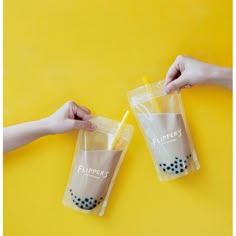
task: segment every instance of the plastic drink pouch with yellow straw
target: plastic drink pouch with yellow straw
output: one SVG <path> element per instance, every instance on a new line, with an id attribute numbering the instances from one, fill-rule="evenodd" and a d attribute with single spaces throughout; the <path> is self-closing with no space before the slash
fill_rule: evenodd
<path id="1" fill-rule="evenodd" d="M 129 101 L 133 111 L 137 119 L 146 141 L 151 152 L 152 158 L 160 180 L 168 180 L 178 178 L 186 175 L 200 168 L 195 150 L 194 149 L 185 117 L 181 98 L 179 93 L 177 92 L 167 95 L 164 91 L 164 81 L 153 83 L 148 82 L 147 78 L 143 78 L 144 86 L 135 89 L 129 92 L 128 95 Z"/>
<path id="2" fill-rule="evenodd" d="M 63 204 L 76 210 L 91 214 L 102 216 L 104 212 L 112 187 L 129 144 L 133 133 L 133 126 L 126 124 L 126 119 L 128 114 L 127 110 L 121 122 L 98 116 L 89 120 L 98 127 L 94 132 L 83 130 L 79 131 L 75 153 L 70 176 L 64 195 Z"/>

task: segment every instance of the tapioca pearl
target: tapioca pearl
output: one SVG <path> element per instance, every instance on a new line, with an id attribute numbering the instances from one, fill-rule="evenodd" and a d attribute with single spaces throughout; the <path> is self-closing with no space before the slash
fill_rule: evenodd
<path id="1" fill-rule="evenodd" d="M 175 159 L 178 159 L 178 157 L 175 157 Z"/>
<path id="2" fill-rule="evenodd" d="M 173 171 L 174 171 L 174 168 L 170 169 Z"/>
<path id="3" fill-rule="evenodd" d="M 169 165 L 172 167 L 175 165 L 172 163 Z"/>
<path id="4" fill-rule="evenodd" d="M 98 204 L 100 204 L 100 201 L 98 201 Z"/>
<path id="5" fill-rule="evenodd" d="M 163 166 L 166 166 L 165 162 L 164 164 L 163 162 Z"/>
<path id="6" fill-rule="evenodd" d="M 79 206 L 83 209 L 84 208 L 83 205 Z"/>
<path id="7" fill-rule="evenodd" d="M 179 162 L 182 162 L 184 160 L 180 159 L 179 158 Z"/>
<path id="8" fill-rule="evenodd" d="M 189 157 L 191 157 L 191 154 L 189 154 Z"/>
<path id="9" fill-rule="evenodd" d="M 176 170 L 178 167 L 176 164 L 175 166 Z"/>
<path id="10" fill-rule="evenodd" d="M 68 190 L 71 192 L 72 192 L 72 189 Z"/>
<path id="11" fill-rule="evenodd" d="M 176 164 L 179 162 L 175 161 L 173 162 Z"/>
<path id="12" fill-rule="evenodd" d="M 183 167 L 183 164 L 179 164 L 180 167 Z"/>
<path id="13" fill-rule="evenodd" d="M 80 201 L 82 199 L 78 198 L 77 197 L 77 201 Z"/>
<path id="14" fill-rule="evenodd" d="M 92 202 L 90 200 L 89 204 L 92 205 Z"/>
<path id="15" fill-rule="evenodd" d="M 188 166 L 186 164 L 185 168 L 186 170 Z"/>
<path id="16" fill-rule="evenodd" d="M 75 202 L 75 200 L 71 200 L 74 202 Z"/>
<path id="17" fill-rule="evenodd" d="M 85 198 L 85 201 L 88 202 L 90 200 L 87 198 Z"/>
<path id="18" fill-rule="evenodd" d="M 166 170 L 164 167 L 163 169 L 164 173 Z"/>
<path id="19" fill-rule="evenodd" d="M 104 197 L 100 197 L 100 200 L 104 199 L 102 198 Z"/>
<path id="20" fill-rule="evenodd" d="M 87 207 L 89 207 L 89 205 L 87 204 L 84 205 Z"/>
<path id="21" fill-rule="evenodd" d="M 93 207 L 94 208 L 98 205 L 94 204 Z"/>
<path id="22" fill-rule="evenodd" d="M 86 202 L 83 201 L 80 203 L 84 204 Z"/>
<path id="23" fill-rule="evenodd" d="M 180 172 L 184 172 L 184 169 L 180 169 Z"/>
<path id="24" fill-rule="evenodd" d="M 94 203 L 97 203 L 97 200 L 95 200 Z"/>
<path id="25" fill-rule="evenodd" d="M 188 160 L 184 160 L 185 164 L 187 161 Z"/>
<path id="26" fill-rule="evenodd" d="M 73 193 L 71 191 L 71 196 L 73 196 Z"/>
<path id="27" fill-rule="evenodd" d="M 94 197 L 90 197 L 91 201 L 93 198 Z"/>
<path id="28" fill-rule="evenodd" d="M 162 166 L 162 164 L 158 164 L 161 166 Z"/>
<path id="29" fill-rule="evenodd" d="M 177 174 L 180 172 L 176 171 L 174 172 Z"/>
<path id="30" fill-rule="evenodd" d="M 74 204 L 78 206 L 78 203 L 78 202 Z"/>
<path id="31" fill-rule="evenodd" d="M 170 170 L 170 167 L 169 166 L 165 169 Z"/>

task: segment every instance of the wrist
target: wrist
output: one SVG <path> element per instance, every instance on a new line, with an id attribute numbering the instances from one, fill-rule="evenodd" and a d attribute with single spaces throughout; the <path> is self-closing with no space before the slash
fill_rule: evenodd
<path id="1" fill-rule="evenodd" d="M 44 118 L 42 119 L 35 122 L 37 122 L 37 126 L 39 131 L 42 136 L 53 134 L 53 133 L 50 127 L 50 123 L 48 119 L 49 118 Z"/>
<path id="2" fill-rule="evenodd" d="M 211 67 L 208 73 L 207 78 L 207 83 L 210 84 L 215 84 L 227 87 L 228 88 L 232 88 L 232 70 L 231 68 L 216 66 L 211 66 Z"/>

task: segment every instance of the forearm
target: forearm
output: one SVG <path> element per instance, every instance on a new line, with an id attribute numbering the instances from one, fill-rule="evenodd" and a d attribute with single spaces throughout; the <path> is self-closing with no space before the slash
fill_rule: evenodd
<path id="1" fill-rule="evenodd" d="M 3 130 L 3 151 L 6 152 L 10 151 L 29 143 L 45 135 L 49 135 L 49 131 L 46 118 L 41 120 L 33 121 L 20 124 L 12 126 L 5 127 Z"/>
<path id="2" fill-rule="evenodd" d="M 206 82 L 210 84 L 215 84 L 220 85 L 226 87 L 230 89 L 232 89 L 232 70 L 231 68 L 216 66 L 211 66 L 213 67 L 209 70 Z"/>

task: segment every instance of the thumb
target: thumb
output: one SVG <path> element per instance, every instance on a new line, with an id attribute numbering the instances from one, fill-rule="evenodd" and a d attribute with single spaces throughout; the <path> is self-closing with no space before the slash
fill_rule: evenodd
<path id="1" fill-rule="evenodd" d="M 172 92 L 177 91 L 184 87 L 188 85 L 188 80 L 186 80 L 183 76 L 182 74 L 181 76 L 169 83 L 165 88 L 165 92 L 168 94 Z"/>
<path id="2" fill-rule="evenodd" d="M 92 131 L 96 130 L 96 125 L 93 124 L 89 121 L 84 121 L 74 120 L 73 123 L 73 128 L 76 129 L 81 129 L 85 130 Z"/>

